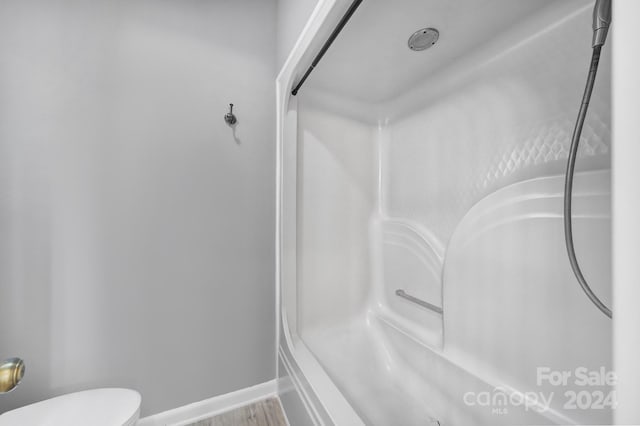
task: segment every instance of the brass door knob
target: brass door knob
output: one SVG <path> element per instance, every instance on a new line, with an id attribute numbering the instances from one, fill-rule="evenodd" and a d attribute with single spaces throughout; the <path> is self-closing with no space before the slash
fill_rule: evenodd
<path id="1" fill-rule="evenodd" d="M 9 392 L 15 388 L 20 382 L 24 376 L 25 370 L 25 363 L 19 358 L 10 358 L 3 361 L 0 365 L 0 393 L 4 393 Z"/>

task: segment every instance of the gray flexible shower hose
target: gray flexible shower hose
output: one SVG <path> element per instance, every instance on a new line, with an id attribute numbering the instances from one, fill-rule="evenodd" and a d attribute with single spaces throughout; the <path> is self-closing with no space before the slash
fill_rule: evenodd
<path id="1" fill-rule="evenodd" d="M 601 46 L 594 46 L 588 78 L 579 113 L 573 133 L 567 166 L 565 179 L 564 198 L 564 226 L 565 240 L 567 251 L 572 269 L 583 291 L 595 306 L 608 317 L 612 319 L 612 312 L 597 296 L 592 290 L 584 277 L 576 257 L 573 238 L 572 221 L 572 195 L 574 171 L 579 143 L 596 77 L 601 51 Z"/>

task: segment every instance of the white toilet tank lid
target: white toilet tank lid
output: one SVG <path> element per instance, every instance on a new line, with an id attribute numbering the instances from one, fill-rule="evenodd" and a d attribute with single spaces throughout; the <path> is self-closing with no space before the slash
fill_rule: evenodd
<path id="1" fill-rule="evenodd" d="M 97 426 L 133 426 L 138 420 L 141 401 L 141 395 L 133 390 L 118 388 L 103 388 L 68 394 L 25 406 L 0 415 L 0 426 L 84 426 L 88 425 Z"/>

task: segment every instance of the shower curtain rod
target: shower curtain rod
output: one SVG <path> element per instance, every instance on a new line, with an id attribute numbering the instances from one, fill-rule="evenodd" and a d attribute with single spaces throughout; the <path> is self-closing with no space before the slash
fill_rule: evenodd
<path id="1" fill-rule="evenodd" d="M 354 0 L 329 37 L 322 47 L 321 49 L 314 59 L 311 65 L 307 70 L 299 82 L 291 92 L 292 96 L 296 96 L 300 88 L 304 83 L 310 74 L 320 61 L 333 42 L 337 37 L 363 0 Z"/>

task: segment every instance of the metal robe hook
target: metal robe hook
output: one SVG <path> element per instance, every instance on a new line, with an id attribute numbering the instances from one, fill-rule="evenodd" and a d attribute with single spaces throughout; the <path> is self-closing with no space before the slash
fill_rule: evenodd
<path id="1" fill-rule="evenodd" d="M 224 117 L 225 122 L 229 125 L 233 125 L 237 122 L 237 118 L 236 117 L 233 113 L 233 103 L 229 104 L 229 111 Z"/>

